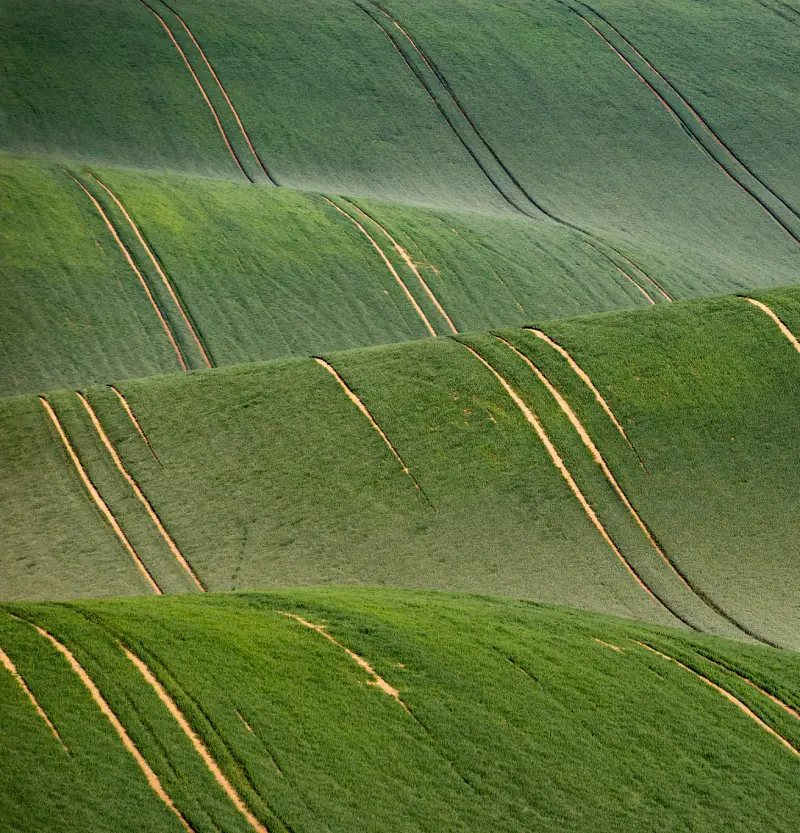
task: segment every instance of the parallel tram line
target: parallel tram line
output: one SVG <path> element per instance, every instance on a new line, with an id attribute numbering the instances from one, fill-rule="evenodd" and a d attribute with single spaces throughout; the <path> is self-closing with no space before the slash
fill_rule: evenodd
<path id="1" fill-rule="evenodd" d="M 749 297 L 744 297 L 745 300 L 763 312 L 772 319 L 781 332 L 798 352 L 800 352 L 800 341 L 785 324 L 775 312 L 765 303 Z"/>
<path id="2" fill-rule="evenodd" d="M 160 462 L 151 444 L 140 423 L 122 392 L 114 385 L 107 385 L 116 395 L 121 405 L 143 441 L 147 446 L 156 462 Z"/>

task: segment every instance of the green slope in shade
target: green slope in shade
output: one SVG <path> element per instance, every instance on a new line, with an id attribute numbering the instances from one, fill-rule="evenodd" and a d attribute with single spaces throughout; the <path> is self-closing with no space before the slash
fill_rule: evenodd
<path id="1" fill-rule="evenodd" d="M 113 390 L 92 386 L 85 391 L 123 465 L 148 498 L 176 545 L 209 590 L 324 583 L 368 583 L 488 592 L 556 602 L 670 624 L 684 623 L 713 633 L 798 647 L 798 573 L 792 560 L 798 515 L 793 420 L 800 356 L 768 316 L 739 297 L 547 323 L 542 326 L 591 377 L 633 444 L 629 445 L 562 356 L 527 330 L 501 331 L 563 395 L 605 459 L 614 477 L 673 567 L 664 561 L 598 467 L 552 396 L 520 358 L 489 334 L 461 337 L 491 363 L 536 414 L 555 449 L 624 558 L 658 598 L 649 596 L 592 524 L 538 436 L 496 378 L 457 340 L 441 339 L 327 355 L 327 359 L 385 432 L 391 450 L 324 367 L 307 358 L 126 382 L 118 385 L 151 446 L 146 445 Z M 25 434 L 24 450 L 4 459 L 3 524 L 11 530 L 2 552 L 6 599 L 51 596 L 57 574 L 59 598 L 108 594 L 105 577 L 85 573 L 89 527 L 109 564 L 119 561 L 124 593 L 141 593 L 141 580 L 111 530 L 96 512 L 51 426 L 35 414 L 43 407 L 33 396 L 4 399 L 0 409 L 13 448 L 18 429 Z M 190 586 L 164 542 L 148 525 L 141 504 L 109 459 L 74 394 L 48 395 L 79 455 L 124 529 L 141 536 L 140 557 L 174 590 Z M 32 451 L 48 454 L 67 492 L 51 490 L 46 501 L 53 522 L 72 532 L 55 551 L 48 533 L 29 523 L 31 508 L 42 503 L 41 482 L 21 467 Z M 760 296 L 789 323 L 797 312 L 796 290 Z M 22 413 L 33 430 L 17 428 Z M 89 513 L 79 522 L 74 505 Z"/>
<path id="2" fill-rule="evenodd" d="M 0 747 L 17 765 L 2 768 L 1 814 L 9 828 L 25 832 L 57 826 L 63 830 L 182 830 L 178 820 L 151 791 L 135 763 L 62 655 L 23 620 L 38 624 L 67 647 L 85 669 L 182 814 L 197 832 L 252 830 L 213 778 L 179 725 L 119 645 L 133 652 L 154 674 L 250 811 L 272 831 L 431 830 L 546 831 L 691 829 L 701 831 L 792 830 L 798 813 L 798 764 L 793 752 L 688 668 L 729 692 L 790 744 L 800 745 L 800 723 L 766 694 L 796 708 L 800 703 L 797 655 L 613 619 L 507 600 L 397 591 L 308 589 L 246 595 L 13 606 L 19 622 L 0 612 L 0 645 L 13 660 L 71 752 L 67 756 L 9 674 L 0 669 L 3 696 Z M 343 650 L 353 651 L 398 692 L 399 702 L 373 685 L 375 678 Z M 337 645 L 282 613 L 325 627 Z M 644 643 L 684 664 L 683 668 L 636 643 Z"/>

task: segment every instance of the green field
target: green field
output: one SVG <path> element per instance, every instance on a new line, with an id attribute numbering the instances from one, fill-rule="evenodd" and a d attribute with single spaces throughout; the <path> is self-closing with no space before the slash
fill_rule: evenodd
<path id="1" fill-rule="evenodd" d="M 155 831 L 287 833 L 378 831 L 795 831 L 800 810 L 800 568 L 797 563 L 800 384 L 800 52 L 798 0 L 668 0 L 647 6 L 627 0 L 226 0 L 0 0 L 0 753 L 0 833 Z"/>

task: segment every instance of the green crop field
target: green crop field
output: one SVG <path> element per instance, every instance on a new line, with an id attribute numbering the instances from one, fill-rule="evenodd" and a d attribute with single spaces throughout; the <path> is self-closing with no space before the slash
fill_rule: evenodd
<path id="1" fill-rule="evenodd" d="M 226 0 L 0 0 L 0 753 L 0 833 L 135 831 L 342 833 L 361 831 L 795 831 L 800 813 L 800 565 L 800 177 L 800 4 L 795 0 L 665 0 L 645 6 L 632 0 Z"/>

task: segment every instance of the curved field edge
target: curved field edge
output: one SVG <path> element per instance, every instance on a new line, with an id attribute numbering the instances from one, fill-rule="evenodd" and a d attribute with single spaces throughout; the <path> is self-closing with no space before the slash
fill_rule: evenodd
<path id="1" fill-rule="evenodd" d="M 23 833 L 58 821 L 61 830 L 134 830 L 146 822 L 181 831 L 181 822 L 152 789 L 117 732 L 123 731 L 187 825 L 199 833 L 216 829 L 288 831 L 345 830 L 421 830 L 434 819 L 438 830 L 524 830 L 553 830 L 610 829 L 649 830 L 661 824 L 704 830 L 791 830 L 798 811 L 800 720 L 788 710 L 800 705 L 797 655 L 600 616 L 506 599 L 377 589 L 315 589 L 251 594 L 7 606 L 0 614 L 0 643 L 39 698 L 73 754 L 68 757 L 10 676 L 0 669 L 3 698 L 0 749 L 16 765 L 2 768 L 1 811 Z M 67 777 L 71 785 L 68 801 L 55 800 Z M 738 782 L 735 794 L 726 789 L 730 776 Z M 87 685 L 107 704 L 104 713 Z M 113 792 L 100 803 L 89 796 Z M 35 789 L 40 800 L 25 805 Z"/>

